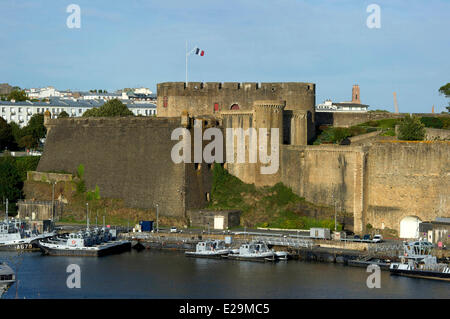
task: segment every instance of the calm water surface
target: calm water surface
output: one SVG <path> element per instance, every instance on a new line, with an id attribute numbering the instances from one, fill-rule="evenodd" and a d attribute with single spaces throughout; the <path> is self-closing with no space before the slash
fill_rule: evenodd
<path id="1" fill-rule="evenodd" d="M 168 251 L 133 251 L 122 254 L 98 258 L 92 257 L 66 257 L 44 256 L 38 252 L 19 255 L 15 252 L 0 252 L 0 260 L 16 264 L 18 284 L 14 284 L 3 298 L 91 298 L 450 298 L 450 283 L 420 279 L 400 277 L 391 277 L 388 272 L 381 271 L 381 289 L 370 289 L 365 285 L 369 275 L 364 268 L 356 268 L 333 264 L 292 261 L 273 264 L 220 260 L 186 258 L 183 253 Z M 81 289 L 69 289 L 66 285 L 67 276 L 66 269 L 69 264 L 78 264 L 81 269 Z"/>

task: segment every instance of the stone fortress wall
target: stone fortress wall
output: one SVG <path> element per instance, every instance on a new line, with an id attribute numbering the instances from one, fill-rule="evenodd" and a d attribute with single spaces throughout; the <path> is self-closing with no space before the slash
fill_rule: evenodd
<path id="1" fill-rule="evenodd" d="M 181 126 L 192 128 L 194 122 L 202 123 L 203 129 L 212 125 L 220 127 L 223 131 L 227 128 L 280 128 L 280 154 L 279 171 L 272 175 L 260 174 L 261 163 L 243 164 L 225 164 L 230 173 L 249 183 L 268 186 L 282 181 L 297 194 L 314 203 L 334 206 L 353 215 L 355 232 L 362 232 L 368 223 L 379 228 L 386 227 L 398 230 L 400 221 L 405 216 L 416 216 L 423 220 L 431 220 L 438 216 L 449 217 L 449 192 L 450 142 L 427 142 L 405 143 L 394 141 L 376 142 L 369 146 L 307 145 L 307 141 L 313 136 L 318 119 L 314 115 L 315 85 L 311 83 L 206 83 L 192 82 L 187 85 L 179 82 L 158 83 L 158 118 L 128 118 L 62 119 L 46 121 L 49 132 L 44 152 L 37 171 L 75 171 L 79 164 L 85 164 L 88 189 L 99 185 L 103 197 L 123 197 L 129 205 L 147 208 L 159 201 L 162 215 L 186 216 L 186 210 L 200 208 L 206 205 L 211 187 L 211 164 L 174 164 L 169 156 L 175 142 L 170 139 L 171 130 Z M 344 114 L 339 125 L 352 125 L 383 117 L 402 116 L 389 113 L 374 115 Z"/>
<path id="2" fill-rule="evenodd" d="M 85 168 L 85 178 L 87 189 L 92 190 L 98 184 L 101 197 L 122 198 L 129 207 L 153 208 L 158 204 L 161 215 L 184 217 L 187 208 L 202 208 L 206 202 L 206 193 L 210 192 L 211 171 L 205 164 L 196 168 L 194 164 L 175 164 L 171 158 L 171 150 L 176 141 L 171 141 L 171 132 L 181 126 L 180 118 L 127 117 L 123 118 L 75 118 L 45 119 L 48 132 L 44 151 L 36 171 L 63 171 L 75 173 L 79 165 L 83 164 Z"/>

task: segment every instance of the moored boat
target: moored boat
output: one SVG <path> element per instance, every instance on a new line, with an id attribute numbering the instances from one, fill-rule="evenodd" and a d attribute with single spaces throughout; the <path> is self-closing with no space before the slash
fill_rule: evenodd
<path id="1" fill-rule="evenodd" d="M 131 248 L 131 242 L 126 240 L 116 240 L 115 229 L 114 231 L 104 227 L 100 229 L 98 228 L 88 229 L 74 233 L 70 233 L 67 238 L 56 238 L 39 241 L 39 245 L 44 254 L 50 255 L 79 256 L 101 256 L 129 251 Z"/>
<path id="2" fill-rule="evenodd" d="M 234 251 L 227 256 L 228 259 L 248 261 L 257 261 L 262 262 L 271 261 L 273 262 L 277 260 L 277 257 L 274 251 L 268 248 L 267 244 L 261 241 L 252 241 L 254 242 L 246 243 L 241 245 L 238 252 Z"/>
<path id="3" fill-rule="evenodd" d="M 231 250 L 225 246 L 225 242 L 222 240 L 208 240 L 197 243 L 196 247 L 196 251 L 188 251 L 184 253 L 188 257 L 212 258 L 220 258 L 229 254 Z"/>
<path id="4" fill-rule="evenodd" d="M 404 243 L 404 255 L 400 256 L 401 262 L 395 262 L 391 263 L 390 268 L 391 275 L 396 275 L 428 279 L 450 281 L 450 264 L 438 263 L 436 257 L 431 255 L 431 250 L 433 247 L 432 243 L 421 241 L 412 242 Z"/>
<path id="5" fill-rule="evenodd" d="M 0 250 L 38 250 L 39 248 L 37 242 L 40 240 L 51 237 L 57 234 L 53 231 L 40 233 L 34 229 L 29 229 L 28 223 L 19 219 L 5 219 L 0 222 Z"/>
<path id="6" fill-rule="evenodd" d="M 13 270 L 5 263 L 0 263 L 0 298 L 8 289 L 15 281 L 15 274 Z"/>

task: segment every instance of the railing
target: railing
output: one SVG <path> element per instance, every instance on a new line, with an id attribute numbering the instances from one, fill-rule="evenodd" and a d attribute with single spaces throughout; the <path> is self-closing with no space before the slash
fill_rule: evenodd
<path id="1" fill-rule="evenodd" d="M 368 246 L 368 253 L 371 254 L 382 254 L 387 256 L 396 257 L 403 255 L 404 251 L 403 243 L 379 243 L 377 244 Z"/>
<path id="2" fill-rule="evenodd" d="M 309 239 L 282 237 L 269 237 L 256 236 L 252 238 L 253 240 L 262 241 L 269 245 L 290 247 L 293 248 L 312 248 L 313 244 L 313 241 Z"/>

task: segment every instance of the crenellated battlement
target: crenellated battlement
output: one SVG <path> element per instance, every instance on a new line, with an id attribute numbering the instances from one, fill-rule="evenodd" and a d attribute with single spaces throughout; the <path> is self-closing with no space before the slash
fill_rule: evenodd
<path id="1" fill-rule="evenodd" d="M 315 83 L 299 82 L 227 82 L 188 82 L 186 85 L 186 82 L 164 82 L 157 84 L 158 94 L 159 96 L 160 91 L 188 91 L 194 92 L 203 91 L 238 90 L 254 91 L 261 90 L 274 92 L 278 90 L 299 90 L 308 93 L 315 94 Z"/>
<path id="2" fill-rule="evenodd" d="M 157 116 L 168 117 L 178 117 L 183 110 L 187 110 L 191 115 L 203 115 L 208 114 L 216 116 L 222 112 L 227 111 L 248 111 L 253 109 L 253 103 L 256 101 L 285 101 L 285 110 L 302 110 L 314 113 L 315 105 L 315 84 L 304 82 L 265 82 L 261 83 L 255 82 L 190 82 L 186 84 L 185 82 L 165 82 L 158 84 L 157 89 L 158 100 L 157 104 L 158 108 Z"/>

